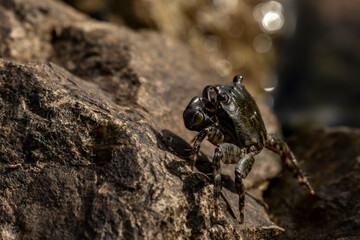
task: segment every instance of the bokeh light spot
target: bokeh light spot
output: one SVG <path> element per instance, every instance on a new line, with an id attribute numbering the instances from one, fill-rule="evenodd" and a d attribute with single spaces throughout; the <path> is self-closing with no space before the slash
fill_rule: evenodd
<path id="1" fill-rule="evenodd" d="M 253 14 L 254 19 L 259 23 L 264 32 L 271 33 L 273 33 L 279 31 L 283 26 L 285 22 L 285 19 L 283 13 L 283 8 L 282 4 L 276 1 L 270 1 L 268 2 L 260 3 L 254 7 Z"/>
<path id="2" fill-rule="evenodd" d="M 215 67 L 218 74 L 222 77 L 226 77 L 230 75 L 232 71 L 232 65 L 229 61 L 225 60 L 221 60 L 217 62 Z"/>
<path id="3" fill-rule="evenodd" d="M 239 51 L 234 51 L 229 54 L 228 59 L 233 66 L 233 68 L 239 68 L 243 67 L 243 66 L 245 62 L 245 57 L 243 53 Z"/>
<path id="4" fill-rule="evenodd" d="M 203 46 L 207 51 L 212 52 L 217 51 L 219 48 L 221 43 L 219 38 L 218 37 L 214 35 L 209 35 L 211 36 L 206 36 L 203 41 Z"/>
<path id="5" fill-rule="evenodd" d="M 266 13 L 263 18 L 262 21 L 262 26 L 266 31 L 270 32 L 274 32 L 280 30 L 284 24 L 284 18 L 281 12 L 277 12 L 271 11 L 267 13 Z"/>
<path id="6" fill-rule="evenodd" d="M 256 36 L 253 42 L 254 49 L 259 53 L 265 53 L 271 49 L 272 45 L 272 40 L 268 35 L 264 34 L 260 34 Z"/>

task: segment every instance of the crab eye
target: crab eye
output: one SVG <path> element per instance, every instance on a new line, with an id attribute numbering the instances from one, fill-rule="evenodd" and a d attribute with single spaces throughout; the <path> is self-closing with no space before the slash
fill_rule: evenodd
<path id="1" fill-rule="evenodd" d="M 202 123 L 204 119 L 204 115 L 200 113 L 197 113 L 194 117 L 194 121 L 193 126 L 197 126 L 201 124 Z"/>
<path id="2" fill-rule="evenodd" d="M 216 102 L 216 92 L 213 86 L 210 85 L 210 86 L 205 87 L 203 91 L 202 96 L 211 102 L 214 103 Z"/>
<path id="3" fill-rule="evenodd" d="M 218 93 L 217 100 L 222 103 L 227 103 L 229 99 L 228 95 L 223 93 L 219 94 Z"/>

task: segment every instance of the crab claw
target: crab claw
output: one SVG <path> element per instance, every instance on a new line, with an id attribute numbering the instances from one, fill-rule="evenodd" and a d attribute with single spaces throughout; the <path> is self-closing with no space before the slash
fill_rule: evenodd
<path id="1" fill-rule="evenodd" d="M 196 131 L 200 131 L 205 127 L 214 124 L 212 120 L 211 121 L 211 116 L 214 115 L 215 107 L 210 101 L 204 98 L 196 97 L 194 97 L 190 102 L 189 104 L 183 113 L 183 116 L 185 127 L 190 130 Z"/>
<path id="2" fill-rule="evenodd" d="M 199 111 L 200 110 L 190 109 L 186 109 L 183 114 L 184 122 L 186 128 L 190 130 L 196 130 L 194 131 L 201 130 L 201 127 L 204 120 L 204 114 Z"/>

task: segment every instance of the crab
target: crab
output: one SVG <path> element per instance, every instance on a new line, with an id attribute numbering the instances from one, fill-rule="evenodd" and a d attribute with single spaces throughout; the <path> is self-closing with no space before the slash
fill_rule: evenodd
<path id="1" fill-rule="evenodd" d="M 215 209 L 217 209 L 219 194 L 221 191 L 221 173 L 220 160 L 227 164 L 236 163 L 235 172 L 235 186 L 239 199 L 240 224 L 244 223 L 245 188 L 243 181 L 248 175 L 254 164 L 254 156 L 258 154 L 264 147 L 274 152 L 279 154 L 283 163 L 292 173 L 295 179 L 308 190 L 310 194 L 315 194 L 314 190 L 307 179 L 302 172 L 293 153 L 284 141 L 272 135 L 268 135 L 259 109 L 253 98 L 246 89 L 243 84 L 243 77 L 240 75 L 236 75 L 231 83 L 224 85 L 212 85 L 205 87 L 201 97 L 194 97 L 183 112 L 183 117 L 186 129 L 199 132 L 193 141 L 193 147 L 191 151 L 190 157 L 193 167 L 197 159 L 201 143 L 206 137 L 209 142 L 216 146 L 215 152 L 213 158 L 214 195 Z"/>

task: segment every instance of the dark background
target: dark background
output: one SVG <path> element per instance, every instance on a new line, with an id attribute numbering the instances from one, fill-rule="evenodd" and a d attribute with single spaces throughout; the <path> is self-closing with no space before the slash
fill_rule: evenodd
<path id="1" fill-rule="evenodd" d="M 329 126 L 335 126 L 344 125 L 354 127 L 360 127 L 360 20 L 359 16 L 360 10 L 360 2 L 350 0 L 340 1 L 322 0 L 320 1 L 298 1 L 297 6 L 297 27 L 293 36 L 278 42 L 277 49 L 279 54 L 278 65 L 279 79 L 280 83 L 276 93 L 275 109 L 284 124 L 294 127 L 307 123 Z"/>

